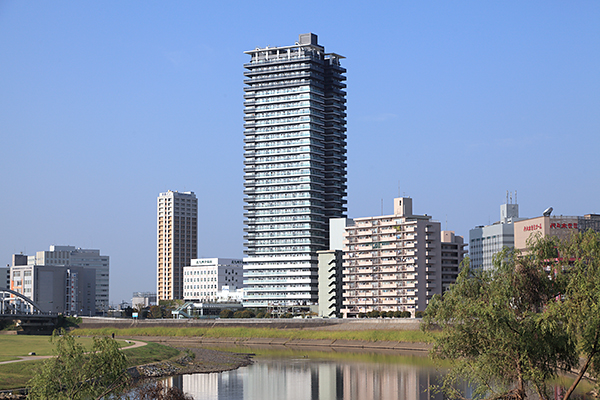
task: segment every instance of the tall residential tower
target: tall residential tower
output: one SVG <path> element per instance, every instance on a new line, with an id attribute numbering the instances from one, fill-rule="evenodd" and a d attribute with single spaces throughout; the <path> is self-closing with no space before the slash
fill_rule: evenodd
<path id="1" fill-rule="evenodd" d="M 258 48 L 245 52 L 252 57 L 245 67 L 245 184 L 245 262 L 246 306 L 315 305 L 318 299 L 318 251 L 328 249 L 329 218 L 342 218 L 346 210 L 346 142 L 345 69 L 340 66 L 341 55 L 326 52 L 318 43 L 316 34 L 301 34 L 298 42 L 291 46 Z"/>
<path id="2" fill-rule="evenodd" d="M 183 299 L 183 267 L 189 265 L 191 259 L 197 258 L 197 199 L 194 192 L 169 191 L 159 195 L 157 209 L 157 300 L 164 300 Z"/>

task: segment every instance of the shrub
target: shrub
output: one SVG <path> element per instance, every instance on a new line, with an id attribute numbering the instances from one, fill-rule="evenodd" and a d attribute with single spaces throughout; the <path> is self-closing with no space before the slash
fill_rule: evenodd
<path id="1" fill-rule="evenodd" d="M 235 313 L 231 310 L 229 309 L 225 309 L 221 311 L 219 315 L 221 319 L 222 318 L 233 318 L 234 314 Z"/>

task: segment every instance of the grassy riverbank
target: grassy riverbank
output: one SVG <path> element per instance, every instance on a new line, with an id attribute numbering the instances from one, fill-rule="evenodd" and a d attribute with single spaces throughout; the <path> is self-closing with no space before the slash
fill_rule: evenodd
<path id="1" fill-rule="evenodd" d="M 34 351 L 39 355 L 51 355 L 53 347 L 49 340 L 49 336 L 15 336 L 10 336 L 10 342 L 0 335 L 0 359 L 5 358 L 10 358 L 15 359 L 19 356 L 27 355 L 29 351 Z M 0 365 L 0 390 L 7 390 L 24 387 L 35 372 L 35 369 L 45 360 L 37 360 L 35 361 L 24 361 Z M 145 346 L 131 349 L 123 350 L 128 359 L 128 366 L 135 366 L 160 361 L 173 360 L 181 356 L 181 352 L 175 348 L 155 343 L 149 343 Z M 83 343 L 91 343 L 92 338 L 77 338 Z"/>
<path id="2" fill-rule="evenodd" d="M 124 337 L 135 336 L 190 337 L 221 338 L 274 338 L 296 340 L 344 340 L 374 342 L 402 342 L 413 343 L 430 341 L 427 334 L 417 330 L 370 330 L 350 331 L 312 330 L 233 327 L 220 327 L 202 328 L 198 327 L 184 328 L 156 327 L 136 327 L 134 328 L 115 328 L 77 329 L 73 330 L 74 335 L 90 336 L 115 335 Z"/>

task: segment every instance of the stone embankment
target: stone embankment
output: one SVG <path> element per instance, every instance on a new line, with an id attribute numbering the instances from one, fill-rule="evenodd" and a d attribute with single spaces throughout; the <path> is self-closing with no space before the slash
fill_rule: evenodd
<path id="1" fill-rule="evenodd" d="M 246 354 L 223 352 L 214 350 L 198 348 L 185 348 L 179 347 L 177 348 L 187 354 L 176 361 L 163 361 L 129 368 L 128 372 L 134 378 L 150 378 L 197 373 L 207 373 L 228 371 L 252 364 L 251 355 Z"/>

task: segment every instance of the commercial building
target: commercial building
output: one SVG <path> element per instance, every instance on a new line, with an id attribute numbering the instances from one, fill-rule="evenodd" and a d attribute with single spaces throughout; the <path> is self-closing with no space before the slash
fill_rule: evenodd
<path id="1" fill-rule="evenodd" d="M 464 254 L 464 245 L 460 236 L 454 236 L 452 232 L 445 233 L 444 238 L 451 241 L 442 245 L 442 234 L 439 223 L 427 215 L 415 215 L 412 211 L 412 199 L 404 197 L 394 199 L 394 214 L 385 216 L 354 218 L 354 225 L 346 228 L 343 260 L 344 304 L 343 315 L 350 316 L 371 311 L 409 311 L 414 316 L 416 311 L 423 311 L 434 294 L 442 294 L 443 288 L 451 283 Z"/>
<path id="2" fill-rule="evenodd" d="M 501 205 L 500 209 L 501 219 L 493 224 L 485 226 L 478 226 L 469 231 L 469 247 L 470 265 L 474 268 L 481 268 L 485 270 L 492 268 L 494 255 L 506 247 L 510 248 L 514 248 L 514 222 L 524 219 L 519 217 L 519 211 L 518 204 L 514 203 L 508 203 Z"/>
<path id="3" fill-rule="evenodd" d="M 341 55 L 326 52 L 313 33 L 301 34 L 298 42 L 291 46 L 258 48 L 245 52 L 252 58 L 245 66 L 245 144 L 244 148 L 245 242 L 244 274 L 246 285 L 245 305 L 255 307 L 280 306 L 305 306 L 316 305 L 318 298 L 318 251 L 328 249 L 328 219 L 344 217 L 346 209 L 346 158 L 345 69 L 340 65 Z"/>
<path id="4" fill-rule="evenodd" d="M 109 256 L 101 255 L 99 250 L 78 248 L 74 246 L 66 246 L 50 245 L 48 251 L 39 251 L 34 255 L 30 256 L 22 254 L 13 254 L 13 266 L 17 265 L 40 266 L 56 266 L 79 267 L 95 271 L 95 303 L 94 307 L 97 313 L 107 312 L 109 307 L 109 288 L 110 260 Z"/>
<path id="5" fill-rule="evenodd" d="M 184 300 L 189 301 L 216 301 L 219 297 L 220 292 L 224 291 L 233 293 L 238 289 L 243 289 L 243 262 L 241 259 L 219 258 L 201 258 L 191 260 L 190 265 L 184 268 Z"/>
<path id="6" fill-rule="evenodd" d="M 10 289 L 27 297 L 37 304 L 43 312 L 60 313 L 68 315 L 95 315 L 96 311 L 95 306 L 96 302 L 95 287 L 96 271 L 92 268 L 69 266 L 31 265 L 13 265 L 10 270 Z M 20 301 L 16 298 L 17 308 Z"/>
<path id="7" fill-rule="evenodd" d="M 571 235 L 591 229 L 600 233 L 600 215 L 596 214 L 587 214 L 583 216 L 551 216 L 550 211 L 545 215 L 538 217 L 522 220 L 515 223 L 515 248 L 522 251 L 528 250 L 528 240 L 536 235 L 543 236 L 554 236 L 560 239 L 568 239 Z"/>
<path id="8" fill-rule="evenodd" d="M 183 298 L 183 269 L 193 259 L 197 258 L 197 199 L 194 192 L 180 192 L 168 190 L 168 192 L 160 193 L 157 202 L 157 294 L 158 300 L 171 300 Z"/>

